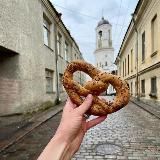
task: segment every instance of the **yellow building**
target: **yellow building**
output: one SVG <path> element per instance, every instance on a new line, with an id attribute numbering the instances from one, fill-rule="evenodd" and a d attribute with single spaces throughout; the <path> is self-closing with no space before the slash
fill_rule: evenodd
<path id="1" fill-rule="evenodd" d="M 126 33 L 123 40 L 122 44 L 115 62 L 118 68 L 118 75 L 122 76 L 123 78 L 127 80 L 130 86 L 130 92 L 133 98 L 137 98 L 137 99 L 149 104 L 156 105 L 160 106 L 160 0 L 148 0 L 150 1 L 143 0 L 139 0 L 139 1 L 133 14 L 133 16 Z"/>

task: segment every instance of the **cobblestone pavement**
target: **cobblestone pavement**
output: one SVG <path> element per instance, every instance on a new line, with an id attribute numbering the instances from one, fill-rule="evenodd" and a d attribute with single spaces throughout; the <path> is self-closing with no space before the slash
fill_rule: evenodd
<path id="1" fill-rule="evenodd" d="M 72 160 L 89 160 L 93 159 L 104 160 L 104 159 L 111 160 L 160 160 L 160 119 L 159 119 L 140 108 L 131 102 L 128 106 L 113 114 L 108 116 L 107 120 L 98 126 L 89 130 L 87 133 L 79 151 Z"/>
<path id="2" fill-rule="evenodd" d="M 101 124 L 89 130 L 85 137 L 80 149 L 73 159 L 74 160 L 89 160 L 94 159 L 101 160 L 105 159 L 110 160 L 156 160 L 160 160 L 160 119 L 159 119 L 140 108 L 131 102 L 128 106 L 113 114 L 108 116 L 107 120 Z M 48 121 L 37 128 L 18 142 L 0 154 L 0 160 L 35 160 L 41 152 L 51 138 L 55 131 L 59 123 L 61 112 Z"/>

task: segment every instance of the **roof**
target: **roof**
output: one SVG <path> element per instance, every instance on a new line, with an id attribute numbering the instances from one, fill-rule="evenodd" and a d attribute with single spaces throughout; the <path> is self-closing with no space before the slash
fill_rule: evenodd
<path id="1" fill-rule="evenodd" d="M 123 46 L 125 42 L 125 40 L 127 37 L 127 35 L 129 31 L 132 26 L 133 21 L 133 17 L 130 22 L 124 37 L 121 44 L 118 54 L 114 63 L 116 64 L 116 62 L 117 62 L 119 58 L 117 57 L 119 57 Z M 139 0 L 137 4 L 133 14 L 131 15 L 136 15 L 139 10 L 140 7 L 143 1 L 144 0 Z"/>
<path id="2" fill-rule="evenodd" d="M 102 18 L 98 23 L 97 27 L 98 27 L 105 24 L 110 24 L 108 20 L 104 19 L 104 17 L 102 17 Z"/>
<path id="3" fill-rule="evenodd" d="M 50 5 L 54 11 L 57 16 L 58 16 L 60 21 L 64 27 L 71 38 L 77 47 L 79 51 L 80 51 L 79 48 L 78 44 L 77 43 L 73 37 L 72 37 L 70 32 L 67 28 L 63 22 L 61 18 L 62 13 L 60 13 L 56 10 L 54 6 L 50 0 L 47 0 Z M 81 53 L 82 52 L 80 52 L 80 53 Z"/>

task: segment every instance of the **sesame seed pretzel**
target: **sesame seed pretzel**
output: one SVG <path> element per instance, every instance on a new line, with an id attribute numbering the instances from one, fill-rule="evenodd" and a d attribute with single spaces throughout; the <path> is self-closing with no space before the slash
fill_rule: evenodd
<path id="1" fill-rule="evenodd" d="M 101 116 L 109 114 L 117 111 L 122 108 L 126 105 L 128 104 L 130 96 L 129 95 L 129 87 L 127 82 L 123 80 L 119 77 L 115 75 L 109 74 L 111 73 L 102 72 L 96 68 L 92 65 L 84 61 L 80 60 L 76 60 L 69 63 L 64 73 L 63 78 L 63 84 L 65 89 L 73 103 L 74 103 L 79 106 L 83 103 L 84 99 L 83 97 L 85 97 L 89 94 L 93 94 L 93 100 L 92 104 L 90 108 L 87 112 L 87 114 L 92 115 Z M 116 96 L 113 102 L 108 102 L 103 99 L 100 99 L 98 96 L 107 89 L 109 84 L 110 84 L 115 88 L 116 92 Z M 73 73 L 77 71 L 82 71 L 89 75 L 92 79 L 92 81 L 88 81 L 84 86 L 81 86 L 80 84 L 73 80 Z"/>

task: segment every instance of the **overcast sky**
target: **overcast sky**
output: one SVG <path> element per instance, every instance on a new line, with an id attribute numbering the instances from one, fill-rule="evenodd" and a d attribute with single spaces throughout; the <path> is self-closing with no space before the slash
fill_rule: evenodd
<path id="1" fill-rule="evenodd" d="M 128 26 L 131 19 L 131 13 L 133 13 L 135 8 L 138 1 L 139 0 L 51 0 L 54 6 L 57 10 L 57 11 L 62 13 L 62 19 L 67 28 L 70 30 L 71 34 L 76 41 L 79 46 L 85 60 L 94 64 L 94 55 L 93 53 L 95 49 L 95 29 L 103 14 L 104 18 L 108 20 L 112 25 L 113 46 L 115 50 L 114 54 L 114 58 L 117 55 L 123 38 Z"/>

